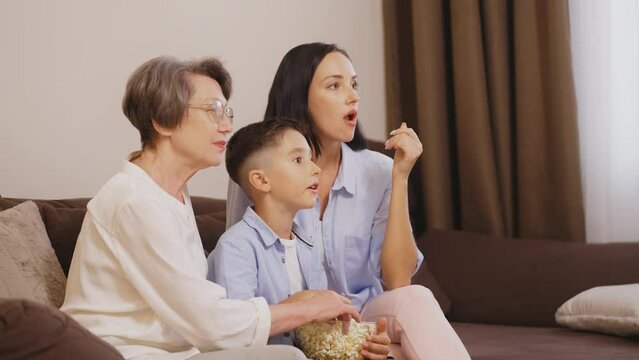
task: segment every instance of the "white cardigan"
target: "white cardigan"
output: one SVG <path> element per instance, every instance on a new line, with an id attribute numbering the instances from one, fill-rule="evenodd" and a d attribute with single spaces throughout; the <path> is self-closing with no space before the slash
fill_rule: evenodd
<path id="1" fill-rule="evenodd" d="M 108 181 L 90 202 L 76 246 L 69 274 L 63 310 L 92 332 L 116 347 L 126 358 L 185 359 L 200 352 L 241 347 L 257 344 L 266 344 L 270 328 L 270 311 L 263 297 L 243 301 L 226 299 L 226 292 L 224 288 L 206 279 L 208 268 L 188 193 L 184 193 L 185 205 L 179 202 L 162 189 L 139 167 L 126 160 L 123 170 Z"/>

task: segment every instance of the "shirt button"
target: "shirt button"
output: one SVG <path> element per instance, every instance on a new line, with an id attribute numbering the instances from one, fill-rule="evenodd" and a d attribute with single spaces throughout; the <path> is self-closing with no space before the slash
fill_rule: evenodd
<path id="1" fill-rule="evenodd" d="M 282 264 L 283 263 L 285 263 L 285 259 L 283 256 L 281 259 Z"/>

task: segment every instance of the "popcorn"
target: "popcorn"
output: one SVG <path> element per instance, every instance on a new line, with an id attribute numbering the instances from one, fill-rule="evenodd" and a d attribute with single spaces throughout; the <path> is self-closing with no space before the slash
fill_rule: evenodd
<path id="1" fill-rule="evenodd" d="M 342 321 L 324 322 L 314 322 L 308 323 L 300 327 L 296 331 L 296 338 L 298 343 L 305 354 L 309 359 L 318 360 L 359 360 L 363 359 L 360 353 L 361 348 L 365 341 L 367 336 L 376 333 L 376 324 L 371 322 L 363 322 L 359 323 L 351 319 L 349 326 L 349 332 L 347 336 L 342 334 Z"/>

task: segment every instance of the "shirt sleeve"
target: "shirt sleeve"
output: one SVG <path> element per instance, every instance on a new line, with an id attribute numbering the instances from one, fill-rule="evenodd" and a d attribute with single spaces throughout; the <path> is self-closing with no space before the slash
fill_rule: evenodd
<path id="1" fill-rule="evenodd" d="M 226 228 L 227 230 L 232 226 L 241 220 L 246 208 L 253 204 L 250 200 L 245 194 L 239 185 L 234 182 L 235 181 L 229 179 L 228 187 L 227 191 L 226 212 Z"/>
<path id="2" fill-rule="evenodd" d="M 229 231 L 221 237 L 216 246 L 208 258 L 209 272 L 212 276 L 211 280 L 225 288 L 227 292 L 228 298 L 244 300 L 252 298 L 256 296 L 258 289 L 258 268 L 254 250 L 247 241 L 241 238 L 231 236 Z"/>
<path id="3" fill-rule="evenodd" d="M 391 188 L 392 182 L 389 180 L 385 186 L 383 196 L 374 216 L 371 237 L 371 244 L 369 257 L 371 264 L 371 266 L 376 276 L 381 280 L 381 251 L 387 226 L 388 214 L 390 203 Z"/>
<path id="4" fill-rule="evenodd" d="M 212 350 L 234 348 L 267 343 L 271 320 L 268 305 L 263 298 L 253 298 L 247 301 L 227 300 L 224 288 L 206 279 L 201 268 L 195 264 L 187 246 L 189 240 L 181 232 L 180 225 L 175 218 L 175 214 L 158 204 L 138 202 L 125 203 L 116 213 L 114 221 L 114 236 L 110 238 L 111 246 L 128 280 L 140 295 L 161 319 L 174 331 L 180 334 L 190 343 L 203 352 Z"/>

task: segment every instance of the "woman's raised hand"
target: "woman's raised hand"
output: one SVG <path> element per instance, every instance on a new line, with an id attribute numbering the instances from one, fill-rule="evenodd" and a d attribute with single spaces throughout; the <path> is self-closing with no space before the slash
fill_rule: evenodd
<path id="1" fill-rule="evenodd" d="M 408 127 L 404 121 L 400 127 L 390 132 L 391 137 L 385 142 L 385 149 L 393 149 L 397 152 L 395 152 L 393 168 L 393 178 L 398 176 L 404 179 L 407 179 L 413 167 L 423 150 L 422 144 L 414 130 Z"/>

